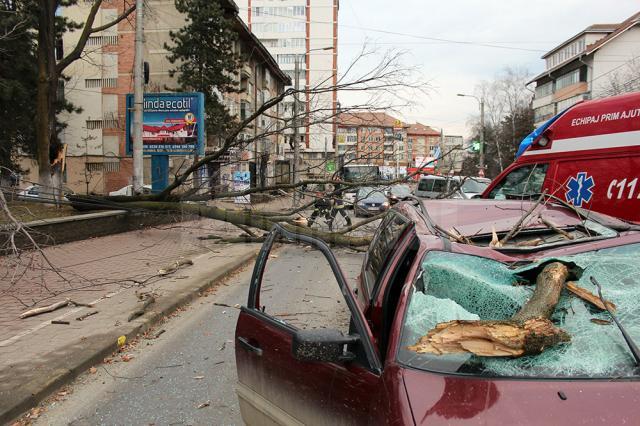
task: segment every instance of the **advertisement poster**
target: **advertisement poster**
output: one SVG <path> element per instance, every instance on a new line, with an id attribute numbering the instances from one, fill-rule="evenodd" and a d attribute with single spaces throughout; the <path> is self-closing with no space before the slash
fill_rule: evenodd
<path id="1" fill-rule="evenodd" d="M 150 93 L 144 95 L 143 110 L 143 149 L 144 155 L 185 155 L 204 154 L 204 97 L 202 93 Z M 132 129 L 134 104 L 133 95 L 127 94 L 127 131 L 126 140 L 128 153 L 132 154 Z"/>
<path id="2" fill-rule="evenodd" d="M 233 192 L 242 191 L 250 188 L 250 172 L 246 171 L 235 171 L 233 174 Z M 246 204 L 250 203 L 250 193 L 249 195 L 239 196 L 235 197 L 234 202 L 237 204 Z"/>

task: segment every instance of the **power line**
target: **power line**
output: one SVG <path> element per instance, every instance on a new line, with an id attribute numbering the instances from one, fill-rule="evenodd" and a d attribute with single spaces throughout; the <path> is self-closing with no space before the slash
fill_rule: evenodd
<path id="1" fill-rule="evenodd" d="M 342 24 L 338 23 L 338 27 L 348 28 L 378 33 L 402 36 L 439 42 L 443 43 L 454 44 L 469 45 L 481 47 L 495 48 L 535 52 L 545 52 L 547 50 L 522 48 L 489 43 L 486 43 L 470 41 L 456 40 L 406 33 L 353 25 Z M 305 18 L 298 18 L 291 16 L 277 14 L 265 12 L 261 12 L 261 15 L 285 18 L 301 22 L 306 22 L 329 25 L 333 25 L 335 23 L 331 21 L 322 21 L 308 20 Z M 249 11 L 249 8 L 239 8 L 242 10 Z"/>

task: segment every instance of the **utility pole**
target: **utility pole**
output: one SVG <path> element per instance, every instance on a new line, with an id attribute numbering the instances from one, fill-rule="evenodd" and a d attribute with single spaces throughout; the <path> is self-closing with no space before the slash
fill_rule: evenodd
<path id="1" fill-rule="evenodd" d="M 482 97 L 480 100 L 480 128 L 481 126 L 480 135 L 479 161 L 479 176 L 484 178 L 485 174 L 484 141 L 485 126 L 484 121 L 484 100 Z"/>
<path id="2" fill-rule="evenodd" d="M 135 41 L 134 78 L 134 103 L 133 126 L 133 189 L 133 194 L 142 194 L 144 182 L 143 143 L 142 137 L 143 133 L 143 101 L 144 91 L 143 68 L 143 50 L 144 46 L 143 33 L 143 25 L 144 13 L 143 15 L 144 0 L 136 0 L 136 18 Z"/>
<path id="3" fill-rule="evenodd" d="M 484 115 L 484 97 L 478 97 L 473 95 L 458 93 L 457 96 L 462 97 L 470 97 L 474 98 L 478 101 L 480 108 L 480 139 L 479 156 L 478 173 L 479 177 L 485 177 L 485 168 L 484 145 L 485 122 Z"/>
<path id="4" fill-rule="evenodd" d="M 295 55 L 294 82 L 293 121 L 292 119 L 294 128 L 293 135 L 294 150 L 293 167 L 293 181 L 294 185 L 298 183 L 299 141 L 298 142 L 299 137 L 298 118 L 297 116 L 298 112 L 298 103 L 299 77 L 299 65 L 298 54 Z M 294 189 L 293 204 L 294 207 L 298 207 L 299 203 L 299 199 L 298 194 L 299 188 L 295 187 Z"/>

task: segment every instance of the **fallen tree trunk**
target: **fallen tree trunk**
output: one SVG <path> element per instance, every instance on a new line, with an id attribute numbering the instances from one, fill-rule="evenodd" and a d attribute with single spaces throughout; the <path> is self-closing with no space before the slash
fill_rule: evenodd
<path id="1" fill-rule="evenodd" d="M 545 266 L 536 279 L 536 287 L 532 296 L 527 302 L 510 320 L 502 321 L 484 320 L 470 321 L 456 320 L 438 324 L 415 344 L 407 349 L 419 353 L 443 354 L 458 353 L 470 353 L 480 356 L 515 357 L 538 354 L 548 348 L 570 340 L 570 335 L 556 327 L 549 320 L 558 302 L 561 291 L 569 274 L 568 268 L 562 263 L 554 262 Z"/>

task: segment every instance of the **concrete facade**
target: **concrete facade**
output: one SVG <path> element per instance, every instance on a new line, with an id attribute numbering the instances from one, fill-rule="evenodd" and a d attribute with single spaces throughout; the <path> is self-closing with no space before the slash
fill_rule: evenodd
<path id="1" fill-rule="evenodd" d="M 294 81 L 296 77 L 294 70 L 296 59 L 299 63 L 299 87 L 308 91 L 316 88 L 331 87 L 337 83 L 337 74 L 338 0 L 284 0 L 276 2 L 269 0 L 235 0 L 239 7 L 241 17 L 248 25 L 252 32 L 256 34 L 277 60 L 279 65 Z M 334 118 L 337 107 L 337 91 L 321 93 L 307 94 L 301 97 L 299 110 L 308 112 L 300 131 L 301 160 L 305 163 L 300 169 L 307 170 L 308 177 L 323 173 L 322 163 L 334 154 L 336 127 Z M 293 99 L 285 103 L 285 115 L 291 117 L 293 109 Z M 291 149 L 287 147 L 287 158 L 292 159 Z"/>
<path id="2" fill-rule="evenodd" d="M 126 95 L 133 92 L 134 34 L 135 15 L 113 27 L 91 36 L 83 53 L 83 59 L 73 63 L 65 73 L 70 79 L 65 85 L 64 96 L 83 111 L 79 114 L 62 114 L 60 118 L 68 124 L 61 136 L 67 147 L 67 167 L 65 185 L 78 193 L 92 192 L 101 194 L 118 189 L 131 183 L 132 161 L 126 154 Z M 240 119 L 249 115 L 266 101 L 281 93 L 290 81 L 278 66 L 275 60 L 237 15 L 238 10 L 230 0 L 227 7 L 235 17 L 235 26 L 239 39 L 234 49 L 246 55 L 246 61 L 237 73 L 239 87 L 243 89 L 240 93 L 218 94 L 229 111 Z M 144 60 L 149 63 L 150 73 L 145 92 L 164 92 L 177 87 L 176 76 L 171 77 L 170 72 L 175 66 L 168 61 L 165 43 L 170 43 L 169 31 L 178 29 L 185 25 L 184 17 L 175 10 L 174 0 L 148 0 L 145 15 L 145 47 Z M 260 172 L 260 163 L 265 163 L 261 177 L 272 176 L 278 159 L 284 159 L 284 137 L 276 134 L 260 138 L 255 136 L 271 131 L 278 125 L 276 120 L 262 115 L 241 134 L 240 138 L 256 140 L 224 158 L 225 163 L 233 162 L 233 166 L 214 165 L 208 169 L 212 187 L 228 189 L 231 183 L 230 177 L 235 170 L 255 170 L 254 177 Z M 123 11 L 123 1 L 104 2 L 96 18 L 95 26 L 110 22 Z M 82 23 L 90 9 L 91 2 L 79 2 L 77 6 L 61 9 L 66 17 Z M 170 157 L 170 174 L 175 173 L 191 164 L 194 156 Z M 64 47 L 70 50 L 77 42 L 79 35 L 78 31 L 64 35 Z M 145 183 L 150 183 L 150 159 L 145 157 Z M 206 151 L 214 151 L 219 141 L 208 138 Z M 277 117 L 281 112 L 279 108 L 269 109 L 269 115 Z"/>
<path id="3" fill-rule="evenodd" d="M 617 24 L 593 24 L 542 56 L 546 63 L 546 70 L 528 83 L 536 83 L 533 103 L 535 125 L 539 126 L 554 115 L 582 100 L 600 98 L 626 92 L 640 90 L 640 47 L 640 12 Z"/>

